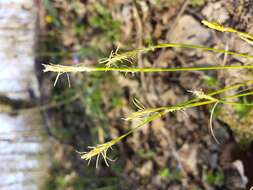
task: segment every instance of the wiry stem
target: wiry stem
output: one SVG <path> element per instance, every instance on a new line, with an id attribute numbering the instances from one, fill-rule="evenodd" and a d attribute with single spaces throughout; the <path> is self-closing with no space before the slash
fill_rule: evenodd
<path id="1" fill-rule="evenodd" d="M 230 27 L 227 27 L 223 26 L 220 24 L 216 22 L 210 22 L 203 20 L 202 23 L 206 26 L 212 29 L 222 32 L 234 33 L 236 34 L 242 39 L 248 42 L 247 40 L 253 40 L 253 35 L 243 32 L 237 30 Z M 250 41 L 251 43 L 253 42 L 251 41 Z"/>
<path id="2" fill-rule="evenodd" d="M 135 50 L 129 51 L 119 54 L 118 53 L 118 49 L 115 50 L 115 52 L 111 52 L 110 56 L 108 58 L 104 58 L 100 60 L 99 59 L 99 63 L 103 63 L 107 65 L 108 66 L 115 64 L 117 62 L 128 61 L 129 63 L 129 59 L 134 57 L 139 53 L 146 53 L 157 49 L 168 48 L 176 48 L 195 49 L 199 49 L 203 51 L 213 51 L 211 52 L 221 53 L 234 56 L 239 57 L 253 58 L 253 56 L 248 54 L 234 52 L 221 49 L 213 48 L 204 46 L 194 45 L 183 44 L 171 43 L 167 43 L 163 44 L 160 44 L 147 47 L 141 48 Z"/>
<path id="3" fill-rule="evenodd" d="M 187 109 L 188 108 L 199 107 L 197 106 L 207 105 L 215 103 L 211 116 L 210 122 L 211 122 L 213 114 L 214 109 L 218 103 L 228 104 L 233 105 L 242 105 L 253 106 L 253 104 L 243 104 L 235 102 L 230 102 L 225 99 L 239 98 L 237 97 L 252 95 L 253 92 L 248 92 L 231 96 L 228 96 L 220 99 L 214 98 L 212 96 L 234 88 L 248 84 L 253 82 L 253 81 L 247 81 L 247 82 L 224 88 L 208 94 L 206 95 L 202 92 L 198 92 L 194 94 L 198 96 L 198 97 L 189 101 L 187 101 L 181 104 L 179 104 L 175 106 L 169 106 L 150 109 L 145 109 L 141 106 L 141 110 L 134 113 L 129 117 L 128 116 L 127 120 L 130 120 L 137 117 L 143 117 L 143 118 L 140 123 L 138 123 L 135 127 L 119 137 L 108 142 L 103 144 L 98 145 L 95 147 L 90 147 L 92 150 L 88 152 L 82 153 L 81 158 L 88 161 L 88 164 L 92 158 L 97 156 L 96 165 L 97 166 L 98 164 L 98 160 L 101 153 L 104 159 L 107 166 L 109 165 L 107 161 L 107 150 L 124 138 L 131 134 L 138 129 L 146 124 L 151 122 L 156 119 L 170 112 Z M 217 141 L 212 130 L 212 125 L 211 123 L 210 127 L 212 134 Z M 207 101 L 203 101 L 204 98 Z"/>
<path id="4" fill-rule="evenodd" d="M 126 120 L 131 120 L 137 117 L 142 118 L 141 122 L 137 124 L 134 128 L 121 136 L 106 143 L 93 147 L 91 151 L 82 154 L 81 158 L 89 161 L 90 163 L 91 158 L 97 156 L 96 166 L 98 164 L 98 160 L 101 153 L 107 166 L 107 150 L 115 144 L 132 133 L 139 128 L 166 114 L 166 113 L 176 111 L 182 111 L 185 109 L 205 105 L 214 104 L 212 111 L 211 109 L 210 126 L 211 133 L 217 142 L 217 140 L 214 135 L 212 125 L 212 120 L 215 108 L 220 103 L 232 105 L 240 105 L 253 106 L 253 104 L 249 103 L 244 104 L 226 100 L 247 96 L 253 94 L 253 92 L 240 93 L 218 99 L 213 97 L 214 96 L 222 93 L 228 90 L 234 89 L 248 84 L 253 83 L 253 80 L 243 83 L 227 87 L 208 94 L 207 95 L 200 91 L 193 91 L 197 98 L 185 102 L 174 106 L 168 106 L 156 108 L 146 109 L 144 107 L 140 102 L 135 100 L 135 104 L 139 110 L 128 117 Z M 113 65 L 117 62 L 128 61 L 139 53 L 145 53 L 157 49 L 174 47 L 179 48 L 200 49 L 206 51 L 210 51 L 248 58 L 253 58 L 253 56 L 251 55 L 218 49 L 202 46 L 182 44 L 161 44 L 143 48 L 119 54 L 117 53 L 118 49 L 107 58 L 100 60 L 100 63 L 104 63 L 107 67 L 98 67 L 76 66 L 48 65 L 44 65 L 44 73 L 49 71 L 58 73 L 58 75 L 63 73 L 90 72 L 96 72 L 115 71 L 128 73 L 141 72 L 141 73 L 148 72 L 165 72 L 188 71 L 197 71 L 231 69 L 253 69 L 253 65 L 218 66 L 202 67 L 169 68 L 143 68 L 111 67 Z M 213 29 L 224 32 L 236 33 L 240 38 L 253 45 L 253 36 L 249 34 L 235 30 L 235 29 L 223 26 L 217 23 L 212 22 L 202 21 L 203 24 Z"/>
<path id="5" fill-rule="evenodd" d="M 107 158 L 107 152 L 109 148 L 112 148 L 112 146 L 124 138 L 131 134 L 139 128 L 148 123 L 156 119 L 157 118 L 163 116 L 161 115 L 166 113 L 164 112 L 159 112 L 161 113 L 156 113 L 143 120 L 136 126 L 132 129 L 130 130 L 126 133 L 106 143 L 100 144 L 95 147 L 88 147 L 93 150 L 86 152 L 77 152 L 81 154 L 81 158 L 88 161 L 88 165 L 92 158 L 97 156 L 96 165 L 97 165 L 100 154 L 102 155 L 107 166 L 109 166 L 107 160 L 111 160 Z"/>
<path id="6" fill-rule="evenodd" d="M 253 65 L 243 65 L 223 66 L 219 66 L 199 67 L 192 67 L 172 68 L 138 68 L 118 67 L 120 68 L 114 67 L 97 67 L 77 66 L 73 66 L 53 65 L 44 65 L 45 69 L 42 71 L 46 72 L 50 72 L 48 71 L 59 73 L 68 73 L 87 72 L 99 72 L 114 71 L 128 73 L 132 73 L 143 72 L 147 73 L 154 72 L 168 72 L 187 71 L 199 71 L 214 70 L 233 69 L 253 69 Z"/>

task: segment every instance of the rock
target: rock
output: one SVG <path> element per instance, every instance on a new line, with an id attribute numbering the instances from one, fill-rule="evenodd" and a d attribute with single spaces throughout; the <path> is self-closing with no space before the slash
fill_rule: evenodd
<path id="1" fill-rule="evenodd" d="M 240 53 L 251 54 L 252 56 L 253 48 L 251 44 L 250 46 L 250 44 L 246 42 L 241 39 L 237 38 L 236 37 L 233 41 L 233 43 L 231 49 L 236 52 Z M 236 57 L 236 59 L 244 63 L 249 63 L 253 60 L 252 59 L 244 57 Z"/>
<path id="2" fill-rule="evenodd" d="M 197 174 L 197 158 L 198 146 L 193 144 L 189 145 L 190 144 L 184 144 L 182 148 L 178 151 L 179 159 L 180 157 L 180 162 L 185 171 L 193 174 Z"/>
<path id="3" fill-rule="evenodd" d="M 240 175 L 242 180 L 242 183 L 245 187 L 248 182 L 248 178 L 245 176 L 244 171 L 244 167 L 242 161 L 238 160 L 237 160 L 232 163 L 235 168 L 236 168 Z"/>
<path id="4" fill-rule="evenodd" d="M 242 178 L 239 171 L 238 171 L 236 167 L 232 166 L 230 167 L 229 167 L 224 170 L 225 180 L 225 184 L 228 189 L 245 189 L 246 187 L 245 180 L 243 179 Z"/>
<path id="5" fill-rule="evenodd" d="M 169 38 L 170 42 L 173 43 L 193 44 L 196 45 L 205 45 L 210 38 L 211 38 L 211 34 L 210 30 L 202 26 L 199 21 L 198 21 L 191 16 L 189 15 L 183 15 L 178 21 L 175 27 L 171 32 Z M 184 49 L 187 51 L 189 51 L 189 49 Z"/>
<path id="6" fill-rule="evenodd" d="M 202 14 L 209 20 L 216 21 L 222 24 L 226 22 L 229 18 L 229 14 L 225 8 L 226 7 L 223 7 L 221 2 L 212 3 L 214 2 L 210 3 L 202 10 Z"/>
<path id="7" fill-rule="evenodd" d="M 146 177 L 151 175 L 153 170 L 153 166 L 154 168 L 153 163 L 152 161 L 148 161 L 144 163 L 141 167 L 137 169 L 138 173 L 143 177 Z"/>

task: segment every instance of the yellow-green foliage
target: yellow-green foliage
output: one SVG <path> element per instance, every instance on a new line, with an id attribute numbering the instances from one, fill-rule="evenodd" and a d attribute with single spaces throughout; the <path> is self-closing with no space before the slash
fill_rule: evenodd
<path id="1" fill-rule="evenodd" d="M 126 133 L 121 136 L 103 144 L 100 144 L 95 147 L 90 147 L 91 151 L 80 153 L 82 159 L 90 161 L 93 157 L 97 157 L 97 165 L 100 155 L 104 160 L 108 166 L 108 162 L 107 151 L 114 145 L 121 140 L 134 132 L 138 129 L 158 118 L 163 116 L 168 113 L 204 105 L 215 105 L 211 111 L 210 128 L 213 136 L 212 127 L 212 116 L 213 116 L 215 107 L 219 104 L 224 104 L 236 106 L 252 106 L 252 103 L 237 101 L 239 97 L 245 97 L 253 94 L 253 92 L 241 92 L 225 97 L 224 92 L 248 85 L 253 83 L 253 80 L 226 87 L 222 89 L 209 93 L 205 93 L 201 91 L 195 91 L 191 92 L 197 97 L 174 106 L 169 106 L 154 108 L 145 108 L 141 103 L 141 102 L 135 99 L 134 104 L 139 110 L 126 117 L 126 120 L 131 120 L 138 117 L 141 121 L 134 127 Z M 123 65 L 123 61 L 129 61 L 139 53 L 147 53 L 156 49 L 176 47 L 183 48 L 200 49 L 204 51 L 211 51 L 219 53 L 229 54 L 233 56 L 238 56 L 242 57 L 253 58 L 251 55 L 239 53 L 213 48 L 194 45 L 178 44 L 160 44 L 131 51 L 120 54 L 116 53 L 119 51 L 112 52 L 109 58 L 103 59 L 99 62 L 105 64 L 105 66 L 97 67 L 90 67 L 82 65 L 76 66 L 50 65 L 44 65 L 44 72 L 55 72 L 59 74 L 67 73 L 86 72 L 102 72 L 111 71 L 131 73 L 136 72 L 172 72 L 200 70 L 200 71 L 207 70 L 234 69 L 253 69 L 253 65 L 214 66 L 210 67 L 198 67 L 176 68 L 145 68 L 127 67 Z M 214 22 L 202 21 L 202 23 L 210 28 L 223 32 L 228 32 L 236 34 L 242 39 L 248 42 L 252 43 L 253 35 L 238 31 L 232 28 L 226 27 Z M 121 67 L 116 65 L 121 62 Z"/>
<path id="2" fill-rule="evenodd" d="M 191 0 L 191 4 L 194 6 L 203 6 L 205 4 L 205 0 Z"/>

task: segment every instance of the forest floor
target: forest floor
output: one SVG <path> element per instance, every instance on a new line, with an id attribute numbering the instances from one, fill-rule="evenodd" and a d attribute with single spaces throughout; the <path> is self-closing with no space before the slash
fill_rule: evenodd
<path id="1" fill-rule="evenodd" d="M 75 150 L 84 151 L 90 146 L 105 142 L 122 134 L 134 125 L 136 121 L 129 122 L 121 120 L 136 110 L 131 99 L 136 98 L 146 106 L 151 108 L 161 106 L 175 105 L 190 99 L 193 95 L 190 91 L 201 89 L 205 92 L 210 92 L 228 85 L 253 79 L 253 73 L 247 70 L 197 71 L 125 75 L 120 73 L 81 73 L 70 76 L 70 89 L 66 77 L 62 74 L 54 88 L 55 74 L 38 74 L 42 98 L 42 104 L 51 104 L 56 102 L 57 106 L 46 111 L 44 116 L 48 134 L 52 137 L 51 168 L 48 174 L 44 189 L 136 189 L 145 190 L 164 189 L 168 190 L 191 189 L 195 190 L 202 189 L 208 190 L 215 189 L 249 189 L 253 184 L 253 155 L 251 139 L 245 131 L 253 124 L 251 117 L 253 112 L 247 107 L 218 106 L 214 114 L 213 125 L 215 134 L 220 143 L 215 142 L 210 132 L 209 126 L 211 106 L 204 106 L 171 113 L 152 122 L 117 144 L 113 150 L 108 153 L 114 160 L 108 168 L 102 161 L 96 169 L 94 159 L 89 167 Z M 49 63 L 69 65 L 85 64 L 90 65 L 97 65 L 100 58 L 108 57 L 111 51 L 119 48 L 119 52 L 136 49 L 154 44 L 169 43 L 177 43 L 190 44 L 213 47 L 244 53 L 251 53 L 253 49 L 250 45 L 233 35 L 212 31 L 201 24 L 201 20 L 217 21 L 222 24 L 253 34 L 253 1 L 202 0 L 125 0 L 97 1 L 93 0 L 77 1 L 56 0 L 52 1 L 44 0 L 43 8 L 40 13 L 40 28 L 38 41 L 37 56 L 38 70 L 42 71 L 41 63 Z M 140 54 L 131 62 L 139 67 L 156 67 L 160 68 L 223 65 L 250 62 L 245 58 L 237 57 L 192 49 L 169 48 L 156 50 L 148 54 Z M 240 101 L 252 101 L 249 99 Z"/>

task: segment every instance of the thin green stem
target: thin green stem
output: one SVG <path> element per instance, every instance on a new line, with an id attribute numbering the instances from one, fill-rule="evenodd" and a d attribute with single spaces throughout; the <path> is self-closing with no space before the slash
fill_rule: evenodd
<path id="1" fill-rule="evenodd" d="M 119 61 L 123 61 L 128 59 L 137 55 L 137 53 L 146 53 L 152 51 L 156 49 L 167 48 L 173 48 L 171 47 L 178 48 L 195 49 L 199 49 L 203 51 L 209 51 L 231 55 L 238 57 L 242 57 L 253 58 L 253 55 L 251 55 L 243 53 L 239 53 L 231 51 L 229 51 L 221 49 L 213 48 L 204 46 L 194 45 L 183 44 L 171 43 L 168 43 L 164 44 L 160 44 L 147 47 L 134 50 L 125 52 L 120 54 L 117 53 L 117 49 L 115 52 L 112 52 L 109 58 L 105 58 L 100 61 L 100 63 L 109 63 L 111 64 Z"/>
<path id="2" fill-rule="evenodd" d="M 223 66 L 219 66 L 199 67 L 192 67 L 172 68 L 138 68 L 116 67 L 97 67 L 77 66 L 73 66 L 53 65 L 44 65 L 45 69 L 42 71 L 46 72 L 50 72 L 48 71 L 60 73 L 64 73 L 91 72 L 99 72 L 114 71 L 128 73 L 134 73 L 143 72 L 147 73 L 156 72 L 170 72 L 189 71 L 199 71 L 214 70 L 233 69 L 253 69 L 253 65 L 243 65 Z"/>
<path id="3" fill-rule="evenodd" d="M 227 96 L 221 99 L 215 99 L 205 101 L 201 101 L 201 98 L 196 98 L 174 106 L 165 106 L 156 108 L 152 108 L 141 111 L 139 111 L 139 115 L 144 115 L 150 113 L 165 111 L 168 112 L 179 110 L 181 110 L 194 107 L 210 104 L 217 102 L 224 103 L 222 104 L 236 105 L 253 106 L 253 103 L 243 103 L 227 101 L 227 99 L 231 99 L 236 98 L 248 96 L 253 94 L 253 92 L 245 92 L 247 93 L 238 94 L 230 96 Z M 210 94 L 217 94 L 224 91 L 226 89 L 221 89 L 221 90 L 211 93 L 205 96 L 210 96 Z M 233 87 L 237 86 L 240 84 L 232 86 Z"/>
<path id="4" fill-rule="evenodd" d="M 128 132 L 124 134 L 124 137 L 122 135 L 122 139 L 123 138 L 127 136 L 134 132 L 135 131 L 139 128 L 148 123 L 149 123 L 154 120 L 166 114 L 168 112 L 164 111 L 159 111 L 161 112 L 157 112 L 153 114 L 144 120 L 132 129 L 128 131 Z"/>
<path id="5" fill-rule="evenodd" d="M 253 95 L 253 94 L 252 90 L 251 92 L 241 93 L 243 94 L 238 94 L 226 97 L 226 99 L 230 99 L 235 98 L 243 97 L 251 95 Z"/>
<path id="6" fill-rule="evenodd" d="M 228 51 L 221 49 L 219 49 L 208 47 L 196 45 L 180 44 L 176 44 L 170 43 L 172 44 L 161 44 L 149 47 L 150 48 L 146 48 L 147 50 L 150 49 L 155 49 L 171 47 L 185 48 L 192 49 L 200 49 L 206 51 L 212 51 L 214 52 L 228 54 L 241 57 L 253 58 L 253 56 L 248 54 L 232 52 L 233 51 Z"/>

